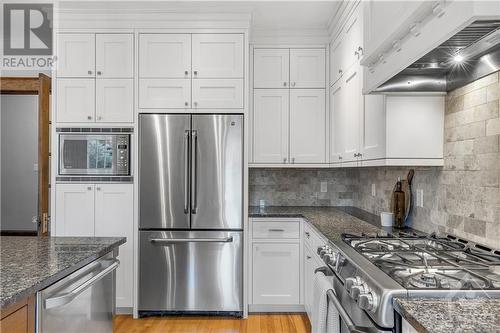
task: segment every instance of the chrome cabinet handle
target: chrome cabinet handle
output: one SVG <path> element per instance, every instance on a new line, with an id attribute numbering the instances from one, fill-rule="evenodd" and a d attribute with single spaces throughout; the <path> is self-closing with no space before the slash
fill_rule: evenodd
<path id="1" fill-rule="evenodd" d="M 96 187 L 97 192 L 98 191 L 101 191 L 101 188 L 100 187 Z"/>
<path id="2" fill-rule="evenodd" d="M 120 262 L 115 258 L 110 265 L 88 280 L 74 289 L 69 292 L 65 293 L 61 295 L 46 299 L 43 304 L 45 309 L 49 309 L 61 306 L 66 304 L 70 302 L 75 298 L 81 293 L 93 285 L 113 271 L 118 267 Z"/>
<path id="3" fill-rule="evenodd" d="M 287 158 L 283 158 L 283 163 L 286 163 L 287 162 Z"/>
<path id="4" fill-rule="evenodd" d="M 342 69 L 339 69 L 338 72 L 340 74 L 344 73 L 343 72 Z"/>
<path id="5" fill-rule="evenodd" d="M 90 69 L 88 72 L 89 76 L 90 75 L 93 73 Z"/>
<path id="6" fill-rule="evenodd" d="M 92 190 L 92 188 L 93 187 L 89 186 L 87 188 L 88 191 Z"/>
<path id="7" fill-rule="evenodd" d="M 295 163 L 295 157 L 293 157 L 292 160 L 292 164 Z"/>
<path id="8" fill-rule="evenodd" d="M 233 242 L 233 238 L 234 237 L 231 236 L 224 238 L 175 238 L 171 239 L 159 238 L 155 238 L 148 240 L 152 243 L 163 244 L 186 243 L 229 243 Z"/>
<path id="9" fill-rule="evenodd" d="M 310 238 L 310 233 L 309 232 L 305 232 L 306 237 L 309 238 Z"/>
<path id="10" fill-rule="evenodd" d="M 311 259 L 312 257 L 307 255 L 306 258 L 307 259 Z"/>
<path id="11" fill-rule="evenodd" d="M 187 102 L 186 101 L 184 105 L 187 106 L 190 104 Z"/>
<path id="12" fill-rule="evenodd" d="M 361 56 L 362 54 L 363 56 L 363 51 L 364 51 L 362 47 L 360 46 L 359 45 L 357 50 Z"/>
<path id="13" fill-rule="evenodd" d="M 101 75 L 103 73 L 101 71 L 97 71 L 97 75 Z"/>
<path id="14" fill-rule="evenodd" d="M 98 116 L 97 118 L 98 120 L 102 120 L 102 116 Z"/>
<path id="15" fill-rule="evenodd" d="M 283 85 L 284 86 L 286 87 L 287 86 L 287 82 L 284 82 Z"/>
<path id="16" fill-rule="evenodd" d="M 340 156 L 338 156 L 338 159 L 341 160 L 343 158 Z"/>
<path id="17" fill-rule="evenodd" d="M 192 177 L 191 204 L 191 213 L 196 215 L 197 211 L 197 170 L 198 166 L 197 159 L 197 147 L 198 143 L 197 136 L 197 130 L 191 130 L 191 143 L 192 147 L 191 150 L 192 156 L 191 161 L 192 165 L 191 170 L 192 168 Z"/>
<path id="18" fill-rule="evenodd" d="M 297 82 L 292 82 L 291 86 L 292 84 L 292 87 L 295 87 L 296 83 Z"/>
<path id="19" fill-rule="evenodd" d="M 286 230 L 282 229 L 271 228 L 267 230 L 270 232 L 283 232 Z"/>
<path id="20" fill-rule="evenodd" d="M 186 71 L 183 73 L 187 76 L 188 75 L 188 71 Z"/>
<path id="21" fill-rule="evenodd" d="M 199 102 L 195 102 L 193 103 L 196 108 L 198 104 L 198 103 Z"/>
<path id="22" fill-rule="evenodd" d="M 88 121 L 89 120 L 92 120 L 92 116 L 87 116 Z"/>
<path id="23" fill-rule="evenodd" d="M 354 153 L 354 157 L 357 157 L 358 156 L 357 153 Z"/>
<path id="24" fill-rule="evenodd" d="M 184 197 L 184 212 L 186 215 L 189 211 L 189 157 L 189 130 L 185 130 L 184 135 L 184 145 L 185 149 L 184 164 L 184 192 L 185 190 Z"/>
<path id="25" fill-rule="evenodd" d="M 193 72 L 195 76 L 199 73 L 196 71 Z"/>

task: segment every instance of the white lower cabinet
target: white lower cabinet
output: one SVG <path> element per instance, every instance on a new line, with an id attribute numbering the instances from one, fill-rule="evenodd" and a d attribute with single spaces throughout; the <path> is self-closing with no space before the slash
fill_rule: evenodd
<path id="1" fill-rule="evenodd" d="M 264 243 L 254 242 L 252 246 L 253 268 L 252 285 L 253 295 L 252 299 L 254 304 L 300 304 L 300 243 Z"/>
<path id="2" fill-rule="evenodd" d="M 308 246 L 304 246 L 304 304 L 307 314 L 312 321 L 312 314 L 313 308 L 315 304 L 313 296 L 314 292 L 314 282 L 315 270 L 320 267 L 324 266 L 314 250 L 309 248 Z"/>
<path id="3" fill-rule="evenodd" d="M 94 206 L 95 202 L 94 195 L 94 184 L 56 184 L 56 210 L 55 214 L 57 219 L 56 226 L 56 236 L 76 236 L 87 237 L 94 236 Z"/>
<path id="4" fill-rule="evenodd" d="M 127 237 L 126 243 L 120 246 L 118 260 L 120 261 L 120 265 L 117 270 L 116 279 L 116 307 L 132 307 L 133 275 L 133 186 L 128 184 L 96 184 L 95 189 L 95 237 Z"/>
<path id="5" fill-rule="evenodd" d="M 127 237 L 126 243 L 119 247 L 119 255 L 120 265 L 117 271 L 116 286 L 116 307 L 131 308 L 133 299 L 133 184 L 108 184 L 56 184 L 55 236 L 120 237 Z"/>

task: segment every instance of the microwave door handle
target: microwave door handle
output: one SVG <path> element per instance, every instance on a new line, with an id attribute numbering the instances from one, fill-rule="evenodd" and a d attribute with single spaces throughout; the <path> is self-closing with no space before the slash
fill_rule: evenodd
<path id="1" fill-rule="evenodd" d="M 198 143 L 197 136 L 197 130 L 192 130 L 191 134 L 192 136 L 192 162 L 191 160 L 192 166 L 192 188 L 191 209 L 191 213 L 196 215 L 197 211 L 197 169 L 198 165 L 197 156 L 197 147 Z"/>
<path id="2" fill-rule="evenodd" d="M 368 333 L 368 331 L 357 327 L 352 320 L 346 310 L 345 310 L 332 289 L 331 289 L 327 291 L 327 295 L 328 299 L 336 308 L 342 320 L 347 327 L 350 333 Z"/>
<path id="3" fill-rule="evenodd" d="M 186 215 L 189 211 L 189 157 L 189 130 L 185 130 L 184 137 L 184 149 L 185 147 L 184 156 L 184 212 Z"/>

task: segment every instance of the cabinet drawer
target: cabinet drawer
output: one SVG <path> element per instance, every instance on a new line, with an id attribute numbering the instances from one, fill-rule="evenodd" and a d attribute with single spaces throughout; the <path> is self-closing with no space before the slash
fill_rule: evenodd
<path id="1" fill-rule="evenodd" d="M 300 221 L 289 221 L 285 222 L 277 221 L 253 221 L 253 239 L 260 239 L 264 238 L 271 239 L 281 239 L 300 238 Z"/>
<path id="2" fill-rule="evenodd" d="M 315 230 L 310 224 L 305 222 L 304 225 L 304 241 L 305 245 L 309 247 L 315 254 L 316 252 L 318 247 L 325 245 L 327 241 L 323 239 L 323 237 L 318 234 Z"/>

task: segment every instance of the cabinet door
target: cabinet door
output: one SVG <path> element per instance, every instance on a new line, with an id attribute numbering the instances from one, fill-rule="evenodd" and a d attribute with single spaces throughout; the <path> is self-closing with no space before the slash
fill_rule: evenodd
<path id="1" fill-rule="evenodd" d="M 132 307 L 133 283 L 133 184 L 95 184 L 95 237 L 127 237 L 126 243 L 119 248 L 119 255 L 120 265 L 117 270 L 116 279 L 116 307 Z"/>
<path id="2" fill-rule="evenodd" d="M 341 111 L 343 115 L 341 115 L 343 131 L 343 141 L 342 162 L 357 161 L 358 159 L 357 155 L 360 151 L 360 133 L 361 123 L 360 119 L 362 105 L 361 82 L 361 70 L 360 66 L 355 66 L 347 72 L 343 79 L 344 81 L 345 97 L 342 101 Z"/>
<path id="3" fill-rule="evenodd" d="M 97 77 L 110 78 L 133 78 L 134 69 L 134 44 L 133 42 L 134 38 L 132 34 L 96 34 L 96 71 Z"/>
<path id="4" fill-rule="evenodd" d="M 56 184 L 56 236 L 73 236 L 90 237 L 94 236 L 94 185 L 90 184 Z"/>
<path id="5" fill-rule="evenodd" d="M 186 108 L 191 106 L 191 79 L 139 79 L 139 108 Z"/>
<path id="6" fill-rule="evenodd" d="M 253 243 L 253 259 L 252 276 L 253 304 L 300 304 L 300 243 Z"/>
<path id="7" fill-rule="evenodd" d="M 192 100 L 193 108 L 216 109 L 239 109 L 243 108 L 243 79 L 199 79 L 192 81 Z"/>
<path id="8" fill-rule="evenodd" d="M 58 61 L 57 62 L 57 77 L 95 77 L 95 34 L 68 34 L 64 33 L 58 35 L 57 50 Z"/>
<path id="9" fill-rule="evenodd" d="M 63 78 L 57 80 L 56 114 L 57 114 L 57 122 L 94 122 L 95 110 L 95 79 L 69 79 Z"/>
<path id="10" fill-rule="evenodd" d="M 341 77 L 343 73 L 342 65 L 341 60 L 341 53 L 343 40 L 340 35 L 331 45 L 330 48 L 330 84 L 336 83 Z"/>
<path id="11" fill-rule="evenodd" d="M 362 121 L 363 127 L 361 142 L 361 151 L 363 160 L 367 160 L 383 158 L 385 157 L 386 128 L 386 120 L 385 95 L 364 95 L 363 117 Z"/>
<path id="12" fill-rule="evenodd" d="M 254 49 L 254 61 L 253 59 L 254 66 L 253 70 L 254 80 L 254 88 L 286 88 L 289 84 L 289 49 Z"/>
<path id="13" fill-rule="evenodd" d="M 346 24 L 343 31 L 341 39 L 343 39 L 341 50 L 341 67 L 345 73 L 351 67 L 354 63 L 358 62 L 362 54 L 362 19 L 359 8 L 357 9 L 349 19 Z"/>
<path id="14" fill-rule="evenodd" d="M 326 67 L 325 54 L 325 49 L 290 49 L 290 88 L 324 88 L 325 86 Z"/>
<path id="15" fill-rule="evenodd" d="M 326 163 L 326 154 L 325 150 L 326 144 L 326 128 L 325 89 L 296 89 L 290 91 L 290 157 L 292 163 Z"/>
<path id="16" fill-rule="evenodd" d="M 192 69 L 194 78 L 243 78 L 243 67 L 244 51 L 243 34 L 192 34 Z"/>
<path id="17" fill-rule="evenodd" d="M 191 35 L 187 34 L 139 34 L 139 76 L 142 78 L 187 78 L 191 77 Z"/>
<path id="18" fill-rule="evenodd" d="M 99 122 L 133 122 L 133 95 L 133 79 L 100 79 L 96 81 L 96 120 Z"/>
<path id="19" fill-rule="evenodd" d="M 289 101 L 289 89 L 254 89 L 254 96 L 253 125 L 253 159 L 255 163 L 286 163 L 288 159 Z"/>
<path id="20" fill-rule="evenodd" d="M 312 313 L 313 309 L 316 305 L 313 297 L 314 293 L 314 286 L 315 270 L 320 267 L 325 265 L 317 261 L 317 255 L 308 247 L 304 245 L 304 301 L 305 309 L 311 321 L 312 319 Z"/>
<path id="21" fill-rule="evenodd" d="M 339 82 L 331 88 L 330 103 L 330 163 L 342 163 L 343 141 L 343 132 L 344 128 L 342 124 L 344 120 L 342 119 L 343 113 L 342 107 L 345 102 L 345 90 L 343 85 L 341 83 L 343 82 Z"/>

